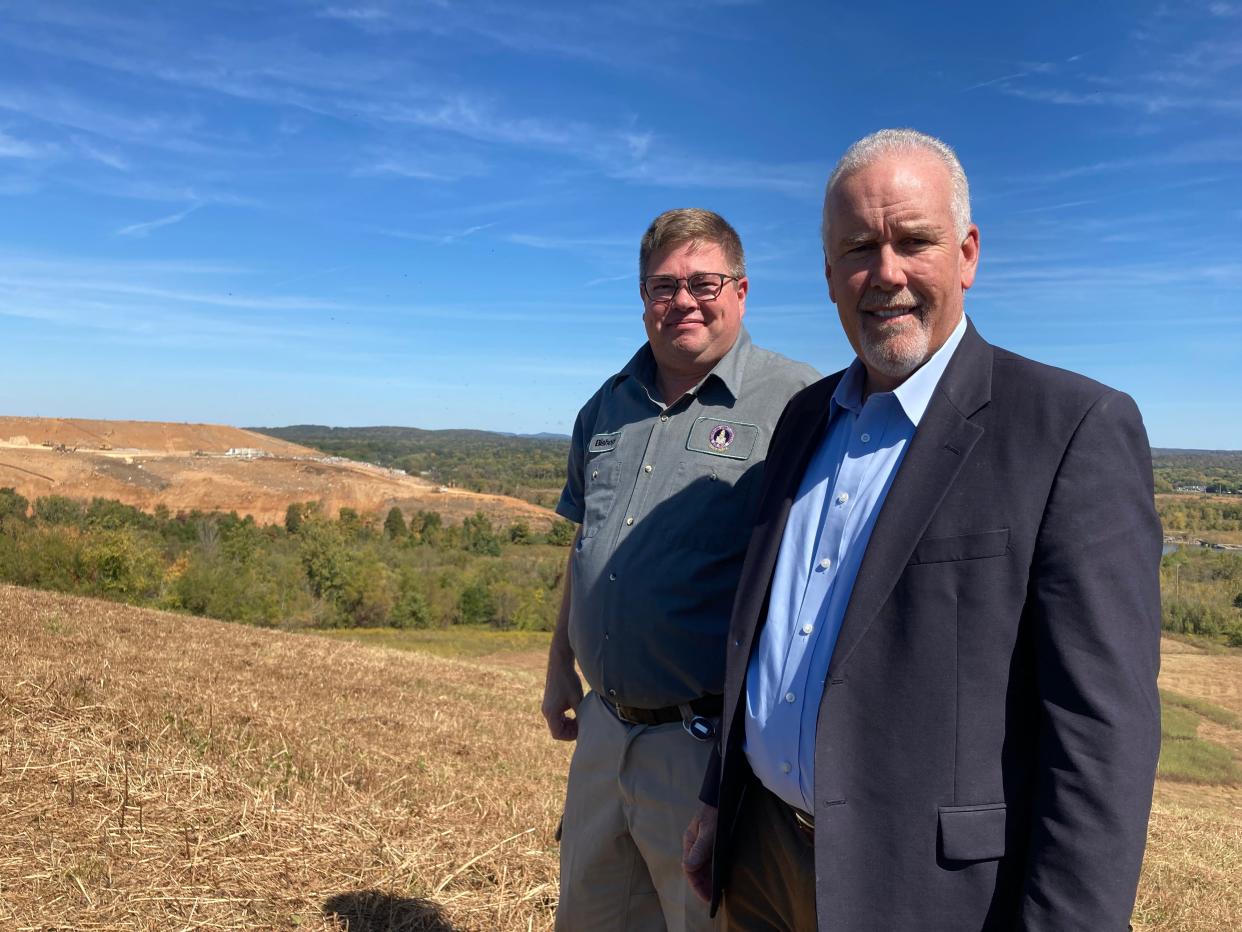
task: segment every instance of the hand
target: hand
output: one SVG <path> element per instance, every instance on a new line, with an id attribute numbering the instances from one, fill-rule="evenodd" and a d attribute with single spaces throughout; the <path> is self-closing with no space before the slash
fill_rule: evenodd
<path id="1" fill-rule="evenodd" d="M 706 902 L 710 902 L 712 893 L 712 850 L 717 832 L 718 812 L 717 808 L 703 803 L 683 835 L 683 853 L 682 866 L 688 882 L 695 893 Z"/>
<path id="2" fill-rule="evenodd" d="M 583 698 L 583 690 L 571 656 L 567 662 L 554 657 L 550 657 L 541 709 L 551 735 L 555 740 L 572 741 L 578 737 L 578 726 L 576 711 Z M 575 713 L 574 718 L 566 715 L 571 711 Z"/>

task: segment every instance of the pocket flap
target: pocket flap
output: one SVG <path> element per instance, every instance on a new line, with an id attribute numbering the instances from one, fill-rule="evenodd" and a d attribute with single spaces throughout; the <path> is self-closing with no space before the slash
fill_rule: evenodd
<path id="1" fill-rule="evenodd" d="M 939 812 L 939 826 L 941 853 L 946 860 L 961 861 L 975 861 L 999 859 L 1005 854 L 1006 816 L 1006 803 L 951 807 L 940 807 Z"/>
<path id="2" fill-rule="evenodd" d="M 957 536 L 924 539 L 917 544 L 910 560 L 911 565 L 918 564 L 978 559 L 1003 555 L 1007 550 L 1009 538 L 1009 528 L 991 530 Z"/>

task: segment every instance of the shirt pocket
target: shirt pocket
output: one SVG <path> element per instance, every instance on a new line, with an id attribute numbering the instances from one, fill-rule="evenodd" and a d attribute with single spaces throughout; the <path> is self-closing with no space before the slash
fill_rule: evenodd
<path id="1" fill-rule="evenodd" d="M 679 496 L 681 503 L 677 513 L 682 526 L 676 538 L 677 546 L 689 550 L 721 554 L 745 548 L 751 529 L 751 502 L 756 491 L 758 472 L 748 475 L 756 464 L 724 457 L 689 452 L 689 459 L 679 465 Z"/>
<path id="2" fill-rule="evenodd" d="M 583 538 L 593 537 L 608 518 L 616 499 L 619 479 L 620 463 L 615 452 L 610 451 L 591 455 L 586 464 L 584 514 L 582 533 Z"/>
<path id="3" fill-rule="evenodd" d="M 909 565 L 949 562 L 982 559 L 1004 555 L 1008 551 L 1009 533 L 1008 527 L 960 535 L 924 539 L 917 544 L 909 561 Z"/>

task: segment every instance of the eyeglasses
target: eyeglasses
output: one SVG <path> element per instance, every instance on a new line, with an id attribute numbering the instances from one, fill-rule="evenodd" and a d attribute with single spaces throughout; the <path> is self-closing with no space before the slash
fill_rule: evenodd
<path id="1" fill-rule="evenodd" d="M 650 275 L 641 282 L 642 288 L 648 300 L 657 304 L 672 302 L 683 283 L 692 298 L 699 301 L 713 300 L 718 297 L 726 281 L 740 281 L 739 277 L 717 273 L 702 272 L 693 274 L 687 278 L 678 278 L 666 275 Z"/>

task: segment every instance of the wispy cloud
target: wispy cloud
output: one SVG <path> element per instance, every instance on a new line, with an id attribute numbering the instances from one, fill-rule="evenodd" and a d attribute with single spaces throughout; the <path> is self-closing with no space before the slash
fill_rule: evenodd
<path id="1" fill-rule="evenodd" d="M 119 153 L 96 144 L 89 139 L 79 135 L 75 135 L 71 137 L 74 144 L 82 154 L 89 159 L 120 171 L 129 171 L 131 167 L 129 162 Z"/>
<path id="2" fill-rule="evenodd" d="M 141 238 L 147 236 L 153 230 L 179 223 L 189 216 L 202 206 L 198 204 L 194 204 L 180 212 L 153 220 L 132 224 L 121 228 L 115 231 L 116 235 L 121 236 Z"/>
<path id="3" fill-rule="evenodd" d="M 59 154 L 59 150 L 56 146 L 43 143 L 37 143 L 19 139 L 0 130 L 0 158 L 39 160 L 50 158 Z"/>
<path id="4" fill-rule="evenodd" d="M 496 226 L 498 222 L 492 222 L 468 227 L 462 230 L 445 233 L 431 233 L 408 231 L 390 228 L 372 228 L 372 232 L 382 235 L 400 239 L 432 243 L 443 245 L 449 245 Z"/>

